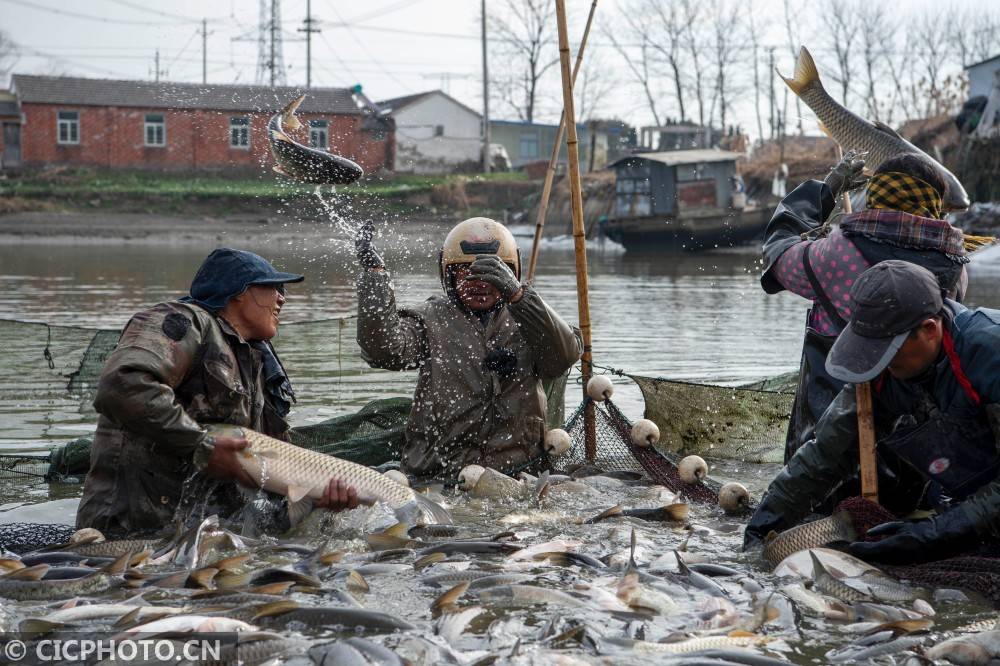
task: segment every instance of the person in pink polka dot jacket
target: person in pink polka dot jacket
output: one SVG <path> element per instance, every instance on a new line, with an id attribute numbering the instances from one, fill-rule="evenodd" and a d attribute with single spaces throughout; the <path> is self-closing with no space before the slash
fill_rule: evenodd
<path id="1" fill-rule="evenodd" d="M 850 291 L 857 278 L 872 265 L 891 259 L 908 261 L 929 269 L 937 279 L 944 296 L 961 301 L 968 281 L 964 266 L 968 261 L 961 231 L 942 219 L 941 202 L 946 186 L 935 164 L 923 156 L 911 154 L 894 157 L 878 166 L 867 185 L 865 210 L 839 217 L 839 226 L 831 228 L 828 221 L 840 194 L 863 184 L 864 162 L 849 152 L 823 181 L 807 180 L 786 196 L 778 206 L 766 230 L 763 246 L 764 269 L 760 283 L 769 295 L 787 290 L 812 301 L 807 317 L 798 388 L 786 440 L 785 462 L 801 446 L 811 439 L 816 421 L 844 385 L 827 374 L 824 366 L 827 353 L 851 315 Z"/>

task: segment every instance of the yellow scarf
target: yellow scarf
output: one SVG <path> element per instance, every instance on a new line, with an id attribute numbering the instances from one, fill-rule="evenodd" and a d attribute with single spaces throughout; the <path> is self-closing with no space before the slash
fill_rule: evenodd
<path id="1" fill-rule="evenodd" d="M 897 172 L 887 172 L 874 175 L 870 180 L 867 187 L 866 206 L 870 209 L 886 209 L 900 211 L 927 218 L 942 219 L 942 198 L 935 188 L 923 180 L 908 174 Z"/>

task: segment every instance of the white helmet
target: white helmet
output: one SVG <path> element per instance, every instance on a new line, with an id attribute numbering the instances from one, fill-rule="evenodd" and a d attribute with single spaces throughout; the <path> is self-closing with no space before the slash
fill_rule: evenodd
<path id="1" fill-rule="evenodd" d="M 496 255 L 513 270 L 519 280 L 521 275 L 521 267 L 520 252 L 513 235 L 504 225 L 491 219 L 483 217 L 476 217 L 465 220 L 454 227 L 445 238 L 442 249 L 439 254 L 439 269 L 442 285 L 446 292 L 450 293 L 452 289 L 450 282 L 449 267 L 460 264 L 471 264 L 479 255 Z"/>

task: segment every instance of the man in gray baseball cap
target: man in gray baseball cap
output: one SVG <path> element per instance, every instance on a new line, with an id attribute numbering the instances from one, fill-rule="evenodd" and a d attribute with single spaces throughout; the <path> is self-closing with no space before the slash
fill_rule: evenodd
<path id="1" fill-rule="evenodd" d="M 943 308 L 943 300 L 938 282 L 929 270 L 906 261 L 890 260 L 876 265 L 861 275 L 851 293 L 853 308 L 849 324 L 836 340 L 826 360 L 826 371 L 837 379 L 852 383 L 871 381 L 886 369 L 898 379 L 910 379 L 924 372 L 939 354 L 942 339 L 939 315 Z"/>
<path id="2" fill-rule="evenodd" d="M 879 468 L 879 496 L 883 506 L 901 517 L 918 509 L 936 512 L 932 518 L 909 522 L 895 521 L 872 528 L 866 535 L 881 540 L 851 543 L 850 552 L 861 558 L 893 564 L 943 559 L 1000 539 L 1000 311 L 982 308 L 971 310 L 942 297 L 939 284 L 929 270 L 907 262 L 892 260 L 879 263 L 865 272 L 852 287 L 850 322 L 832 347 L 825 368 L 834 377 L 848 383 L 819 420 L 815 436 L 794 455 L 772 483 L 745 531 L 744 549 L 758 544 L 769 532 L 786 530 L 814 510 L 829 511 L 842 499 L 858 494 L 858 433 L 854 383 L 871 381 Z"/>

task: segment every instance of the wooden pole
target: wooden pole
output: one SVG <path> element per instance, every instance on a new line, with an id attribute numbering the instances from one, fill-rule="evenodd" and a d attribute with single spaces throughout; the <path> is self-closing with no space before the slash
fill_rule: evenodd
<path id="1" fill-rule="evenodd" d="M 562 80 L 568 161 L 568 174 L 571 195 L 574 245 L 575 252 L 579 323 L 583 341 L 583 354 L 581 358 L 584 400 L 587 399 L 586 385 L 592 375 L 592 355 L 588 273 L 584 226 L 578 143 L 570 66 L 570 58 L 566 19 L 565 0 L 555 0 L 559 39 L 560 67 Z M 585 453 L 587 461 L 593 461 L 596 457 L 596 441 L 594 403 L 588 400 L 585 412 Z"/>
<path id="2" fill-rule="evenodd" d="M 863 382 L 855 385 L 859 446 L 859 465 L 862 497 L 878 504 L 878 484 L 877 461 L 872 401 L 871 386 L 870 382 Z M 849 193 L 846 189 L 842 194 L 842 208 L 845 213 L 852 213 L 852 208 Z M 838 162 L 842 157 L 842 149 L 838 144 L 837 149 Z"/>
<path id="3" fill-rule="evenodd" d="M 560 119 L 544 181 L 542 193 L 536 218 L 536 225 L 526 281 L 530 283 L 534 278 L 542 233 L 545 222 L 559 154 L 566 125 L 565 108 Z M 571 77 L 571 89 L 574 85 L 580 69 L 585 49 L 597 4 L 597 0 L 593 0 L 583 34 Z"/>

